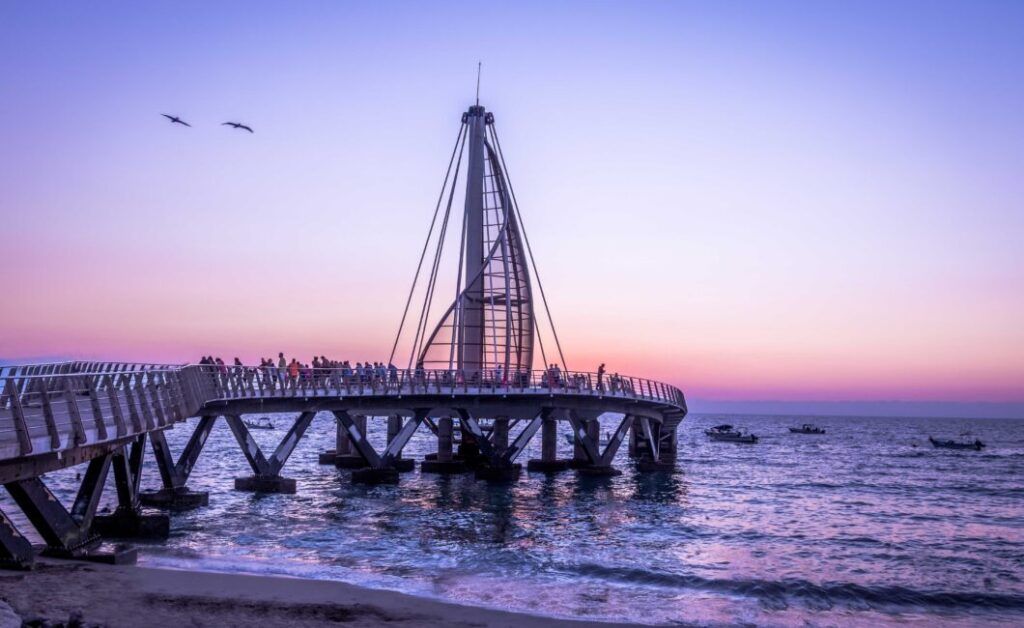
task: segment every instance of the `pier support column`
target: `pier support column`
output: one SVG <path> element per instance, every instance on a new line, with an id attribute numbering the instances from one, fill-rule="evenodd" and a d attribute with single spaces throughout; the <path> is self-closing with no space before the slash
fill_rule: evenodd
<path id="1" fill-rule="evenodd" d="M 339 432 L 338 451 L 334 463 L 337 468 L 352 469 L 359 469 L 369 466 L 366 461 L 353 446 L 351 437 L 342 422 L 339 420 L 338 428 Z M 363 439 L 365 439 L 367 432 L 367 418 L 363 415 L 356 415 L 351 418 L 353 423 Z"/>
<path id="2" fill-rule="evenodd" d="M 437 432 L 438 450 L 435 459 L 421 462 L 421 472 L 446 474 L 463 473 L 468 470 L 464 462 L 460 460 L 455 460 L 453 454 L 453 427 L 454 423 L 452 417 L 443 417 L 437 420 Z"/>
<path id="3" fill-rule="evenodd" d="M 0 509 L 0 568 L 25 570 L 31 568 L 34 563 L 34 551 L 31 544 L 18 530 L 4 512 Z"/>
<path id="4" fill-rule="evenodd" d="M 320 465 L 331 465 L 335 464 L 337 456 L 348 455 L 351 453 L 348 435 L 341 422 L 336 417 L 336 448 L 320 452 L 318 460 Z"/>
<path id="5" fill-rule="evenodd" d="M 94 531 L 106 538 L 139 538 L 166 539 L 169 535 L 169 516 L 165 514 L 144 514 L 140 502 L 140 489 L 142 466 L 146 443 L 147 434 L 143 433 L 130 446 L 126 446 L 113 454 L 111 465 L 114 471 L 118 500 L 118 506 L 114 513 L 107 515 L 98 515 L 94 518 L 92 526 Z"/>
<path id="6" fill-rule="evenodd" d="M 519 479 L 523 465 L 513 462 L 514 456 L 525 447 L 529 438 L 536 430 L 539 425 L 534 425 L 532 430 L 523 442 L 517 442 L 517 447 L 509 448 L 509 417 L 498 417 L 493 420 L 491 439 L 491 452 L 486 461 L 486 465 L 479 467 L 476 471 L 476 477 L 492 483 L 504 483 L 513 482 Z M 534 420 L 539 423 L 542 419 L 538 418 Z"/>
<path id="7" fill-rule="evenodd" d="M 71 509 L 66 509 L 38 476 L 5 484 L 8 492 L 46 544 L 43 555 L 64 558 L 96 561 L 121 564 L 134 564 L 136 557 L 135 549 L 121 549 L 110 552 L 97 552 L 102 539 L 92 528 L 94 518 L 110 467 L 113 454 L 109 454 L 92 459 L 89 463 Z M 23 546 L 16 543 L 3 552 L 23 550 Z M 3 536 L 10 537 L 12 531 L 5 531 Z"/>
<path id="8" fill-rule="evenodd" d="M 575 433 L 575 426 L 574 433 L 573 456 L 570 466 L 577 469 L 591 465 L 592 463 L 587 453 L 586 448 Z M 587 421 L 580 421 L 585 432 L 585 437 L 597 446 L 600 441 L 600 423 L 596 420 L 591 420 Z"/>
<path id="9" fill-rule="evenodd" d="M 569 469 L 570 460 L 557 460 L 557 431 L 558 423 L 557 419 L 549 417 L 543 420 L 541 431 L 541 459 L 529 459 L 527 467 L 528 471 L 552 473 Z"/>
<path id="10" fill-rule="evenodd" d="M 623 473 L 610 465 L 611 460 L 604 460 L 603 454 L 600 461 L 590 461 L 585 452 L 581 464 L 575 468 L 580 475 L 595 477 L 615 477 Z M 593 444 L 598 453 L 602 452 L 600 446 L 601 440 L 601 425 L 599 420 L 596 419 L 586 422 L 586 431 L 588 440 Z"/>
<path id="11" fill-rule="evenodd" d="M 394 442 L 398 438 L 403 426 L 403 418 L 399 415 L 390 415 L 387 420 L 387 442 L 389 445 Z M 406 472 L 414 470 L 415 466 L 415 461 L 411 459 L 403 459 L 400 450 L 395 456 L 392 462 L 392 466 L 400 472 Z"/>
<path id="12" fill-rule="evenodd" d="M 509 441 L 509 419 L 506 417 L 498 417 L 493 422 L 492 440 L 494 448 L 497 454 L 502 454 L 508 449 Z"/>
<path id="13" fill-rule="evenodd" d="M 189 510 L 209 504 L 208 492 L 194 492 L 189 490 L 186 484 L 189 476 L 203 448 L 217 417 L 203 415 L 176 464 L 165 439 L 164 429 L 150 433 L 151 448 L 161 476 L 162 488 L 156 491 L 145 491 L 140 493 L 139 500 L 141 505 L 177 511 Z"/>
<path id="14" fill-rule="evenodd" d="M 640 454 L 637 464 L 637 470 L 642 473 L 657 472 L 671 472 L 675 470 L 675 449 L 674 442 L 667 447 L 667 451 L 663 451 L 663 446 L 661 442 L 661 424 L 642 417 L 640 417 L 640 435 L 638 439 L 638 450 Z"/>
<path id="15" fill-rule="evenodd" d="M 265 457 L 261 449 L 251 435 L 240 416 L 225 416 L 226 420 L 242 451 L 254 472 L 254 476 L 235 478 L 235 490 L 268 493 L 284 493 L 293 494 L 296 490 L 295 479 L 280 477 L 280 471 L 309 426 L 316 413 L 306 412 L 299 415 L 290 429 L 269 459 Z"/>

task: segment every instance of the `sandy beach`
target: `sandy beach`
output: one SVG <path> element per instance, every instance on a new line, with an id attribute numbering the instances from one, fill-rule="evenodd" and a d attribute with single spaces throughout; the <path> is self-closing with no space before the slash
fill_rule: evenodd
<path id="1" fill-rule="evenodd" d="M 119 627 L 158 626 L 227 626 L 296 627 L 341 624 L 348 626 L 462 626 L 470 627 L 583 626 L 594 622 L 560 620 L 453 604 L 389 591 L 368 589 L 339 582 L 245 575 L 181 571 L 44 559 L 30 572 L 0 571 L 0 599 L 10 605 L 24 620 L 39 618 L 55 622 L 65 622 L 72 612 L 81 612 L 85 623 Z"/>

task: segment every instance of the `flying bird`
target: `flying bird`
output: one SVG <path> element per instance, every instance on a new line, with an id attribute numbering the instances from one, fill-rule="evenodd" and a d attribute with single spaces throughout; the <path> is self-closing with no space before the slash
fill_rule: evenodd
<path id="1" fill-rule="evenodd" d="M 173 123 L 181 124 L 187 127 L 191 127 L 191 125 L 177 117 L 166 114 L 160 114 L 167 118 Z"/>
<path id="2" fill-rule="evenodd" d="M 240 123 L 232 122 L 225 122 L 221 125 L 227 125 L 231 126 L 235 129 L 243 129 L 251 133 L 255 132 L 248 126 Z"/>

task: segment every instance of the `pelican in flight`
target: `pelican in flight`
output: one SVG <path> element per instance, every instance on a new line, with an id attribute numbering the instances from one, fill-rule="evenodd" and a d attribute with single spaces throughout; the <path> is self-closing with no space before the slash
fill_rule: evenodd
<path id="1" fill-rule="evenodd" d="M 191 127 L 191 125 L 186 122 L 175 116 L 170 115 L 166 114 L 160 114 L 167 118 L 173 123 L 181 124 L 187 127 Z"/>
<path id="2" fill-rule="evenodd" d="M 240 123 L 234 122 L 225 122 L 221 124 L 231 126 L 235 129 L 243 129 L 251 133 L 255 132 L 248 126 Z"/>

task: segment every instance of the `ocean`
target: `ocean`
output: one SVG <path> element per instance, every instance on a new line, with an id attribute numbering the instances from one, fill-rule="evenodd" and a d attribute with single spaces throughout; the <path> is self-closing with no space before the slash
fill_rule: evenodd
<path id="1" fill-rule="evenodd" d="M 252 474 L 227 426 L 218 421 L 189 481 L 191 489 L 210 491 L 210 507 L 173 515 L 170 540 L 140 543 L 140 564 L 157 567 L 281 575 L 336 580 L 458 602 L 566 618 L 705 625 L 746 623 L 768 625 L 1024 623 L 1024 420 L 744 416 L 690 416 L 680 426 L 679 473 L 644 475 L 634 472 L 623 445 L 615 463 L 624 473 L 614 478 L 582 477 L 571 471 L 551 476 L 524 472 L 518 484 L 492 487 L 468 475 L 451 477 L 405 473 L 398 486 L 353 486 L 348 471 L 317 465 L 318 452 L 334 447 L 334 418 L 320 414 L 282 472 L 299 483 L 296 495 L 257 495 L 233 491 L 233 478 Z M 744 426 L 761 438 L 756 445 L 709 442 L 702 429 L 720 423 Z M 927 436 L 956 438 L 965 431 L 989 445 L 982 452 L 933 449 Z M 68 504 L 74 498 L 74 470 L 47 475 L 50 487 Z M 252 432 L 268 455 L 286 431 L 287 416 L 270 415 L 279 429 Z M 435 447 L 425 426 L 406 449 L 406 457 L 420 458 Z M 196 422 L 168 431 L 168 440 L 177 455 Z M 824 435 L 790 434 L 787 428 L 809 421 L 828 430 Z M 143 484 L 158 487 L 159 475 L 149 459 Z M 383 440 L 384 420 L 371 421 L 371 440 Z M 519 461 L 539 456 L 539 436 Z M 560 437 L 561 455 L 570 456 L 571 447 Z"/>

